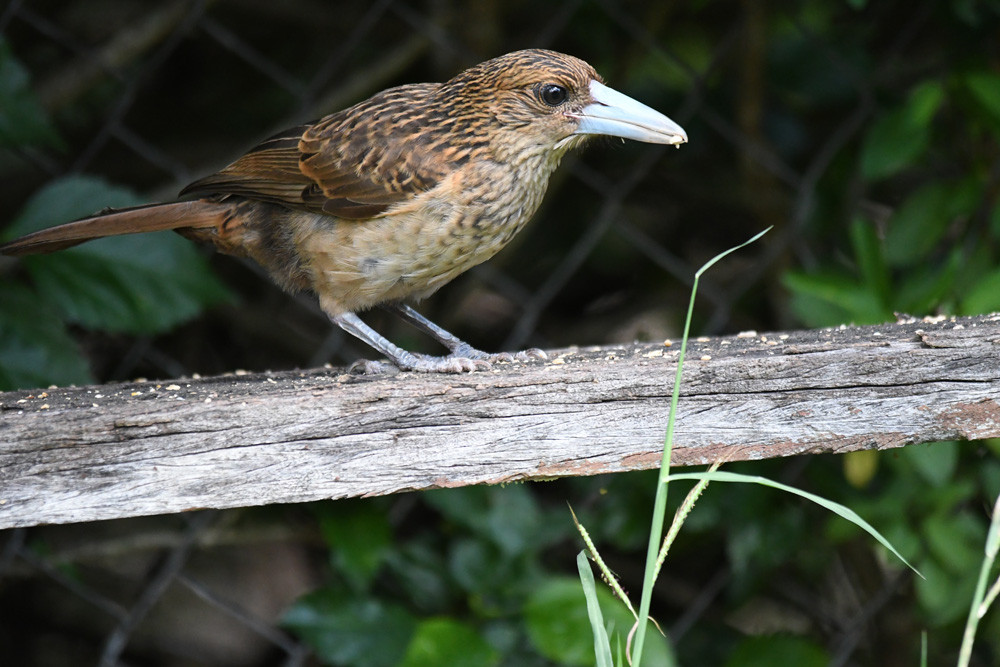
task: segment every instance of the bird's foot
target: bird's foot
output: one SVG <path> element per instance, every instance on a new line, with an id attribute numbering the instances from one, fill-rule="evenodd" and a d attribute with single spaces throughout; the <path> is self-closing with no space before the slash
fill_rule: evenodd
<path id="1" fill-rule="evenodd" d="M 363 359 L 356 361 L 349 367 L 348 372 L 352 374 L 367 375 L 395 374 L 401 371 L 436 373 L 464 373 L 468 372 L 489 370 L 493 367 L 489 359 L 481 358 L 470 358 L 458 355 L 436 356 L 408 352 L 398 358 L 391 361 L 378 361 Z"/>
<path id="2" fill-rule="evenodd" d="M 532 348 L 514 353 L 508 352 L 490 353 L 479 350 L 463 342 L 451 352 L 450 357 L 460 357 L 469 359 L 486 361 L 492 363 L 501 362 L 510 363 L 516 361 L 544 360 L 548 357 L 543 350 L 536 348 Z"/>
<path id="3" fill-rule="evenodd" d="M 546 360 L 547 356 L 545 352 L 535 347 L 515 353 L 506 352 L 496 353 L 487 353 L 464 343 L 447 356 L 437 356 L 406 352 L 397 359 L 390 361 L 379 361 L 364 359 L 357 360 L 348 369 L 349 374 L 362 375 L 378 375 L 395 374 L 401 371 L 440 373 L 461 373 L 491 370 L 494 363 L 511 363 L 515 361 Z"/>
<path id="4" fill-rule="evenodd" d="M 388 361 L 380 361 L 364 359 L 358 359 L 348 367 L 347 372 L 352 375 L 393 375 L 400 373 L 400 368 Z"/>
<path id="5" fill-rule="evenodd" d="M 413 355 L 416 359 L 415 364 L 406 370 L 421 372 L 432 372 L 459 373 L 491 370 L 492 365 L 488 357 L 470 357 L 460 353 L 453 353 L 446 356 L 438 356 L 426 355 L 417 353 Z"/>

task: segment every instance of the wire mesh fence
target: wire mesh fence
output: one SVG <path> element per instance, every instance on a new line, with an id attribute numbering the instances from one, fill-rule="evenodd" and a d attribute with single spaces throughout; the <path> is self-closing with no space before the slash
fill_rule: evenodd
<path id="1" fill-rule="evenodd" d="M 892 3 L 858 12 L 849 5 L 714 3 L 701 5 L 603 0 L 461 3 L 384 0 L 368 3 L 236 0 L 141 3 L 112 0 L 82 3 L 13 0 L 0 10 L 0 37 L 29 73 L 43 111 L 52 117 L 62 139 L 56 149 L 18 148 L 0 159 L 2 219 L 8 219 L 45 183 L 68 174 L 90 173 L 141 192 L 150 201 L 165 201 L 191 180 L 219 168 L 273 131 L 333 112 L 391 85 L 424 80 L 442 81 L 474 62 L 517 48 L 544 47 L 575 54 L 591 62 L 612 86 L 664 112 L 687 129 L 691 143 L 677 150 L 604 141 L 566 160 L 533 224 L 497 259 L 474 269 L 422 306 L 424 313 L 483 349 L 514 349 L 664 338 L 673 335 L 689 281 L 701 261 L 769 226 L 777 227 L 767 241 L 710 274 L 701 283 L 698 331 L 713 333 L 793 324 L 779 281 L 788 266 L 816 267 L 841 250 L 826 244 L 845 219 L 883 205 L 861 190 L 841 189 L 835 204 L 821 187 L 854 160 L 861 137 L 878 110 L 878 98 L 904 92 L 913 73 L 927 67 L 928 36 L 938 12 L 930 1 L 903 11 Z M 307 664 L 310 650 L 274 625 L 281 608 L 316 582 L 314 562 L 286 574 L 288 588 L 267 599 L 231 595 L 233 589 L 201 581 L 197 557 L 245 540 L 274 549 L 304 536 L 292 529 L 237 539 L 226 513 L 204 512 L 97 530 L 46 528 L 10 531 L 0 536 L 0 596 L 8 664 L 53 664 L 81 649 L 100 664 Z M 369 353 L 331 327 L 309 296 L 285 296 L 252 267 L 216 257 L 210 260 L 237 297 L 166 334 L 135 337 L 76 330 L 100 381 L 348 363 Z M 371 323 L 407 347 L 420 347 L 410 332 L 373 313 Z M 212 641 L 203 634 L 223 621 L 239 641 Z M 257 561 L 239 571 L 258 574 L 255 585 L 276 575 Z M 168 623 L 167 598 L 185 617 Z M 857 44 L 876 64 L 858 60 Z M 150 625 L 171 630 L 158 638 Z M 768 76 L 778 66 L 786 77 Z"/>

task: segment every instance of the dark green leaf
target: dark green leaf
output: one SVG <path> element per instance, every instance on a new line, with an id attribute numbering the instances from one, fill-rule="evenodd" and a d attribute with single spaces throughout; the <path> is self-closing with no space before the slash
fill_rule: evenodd
<path id="1" fill-rule="evenodd" d="M 576 665 L 594 665 L 596 661 L 585 598 L 578 581 L 565 578 L 553 578 L 540 587 L 530 598 L 525 609 L 525 617 L 530 638 L 541 654 L 550 659 L 563 664 Z"/>
<path id="2" fill-rule="evenodd" d="M 324 507 L 327 511 L 320 517 L 320 526 L 324 539 L 330 547 L 332 560 L 354 585 L 356 589 L 367 590 L 384 559 L 392 543 L 392 530 L 384 511 L 371 502 L 358 501 L 354 502 L 342 502 Z"/>
<path id="3" fill-rule="evenodd" d="M 892 308 L 897 311 L 914 314 L 922 314 L 932 312 L 944 304 L 955 286 L 957 273 L 963 266 L 963 254 L 960 249 L 955 249 L 944 264 L 930 263 L 913 267 L 904 272 L 892 300 Z"/>
<path id="4" fill-rule="evenodd" d="M 965 185 L 935 182 L 923 187 L 902 203 L 890 220 L 885 241 L 887 258 L 890 264 L 897 267 L 907 266 L 925 261 L 930 253 L 939 243 L 958 211 L 969 206 L 971 197 Z"/>
<path id="5" fill-rule="evenodd" d="M 487 537 L 507 555 L 512 556 L 528 551 L 537 550 L 566 533 L 547 526 L 540 509 L 531 493 L 523 485 L 512 485 L 505 487 L 472 487 L 426 493 L 424 499 L 445 515 Z"/>
<path id="6" fill-rule="evenodd" d="M 931 123 L 944 97 L 944 92 L 940 84 L 933 82 L 925 82 L 914 90 L 907 101 L 900 107 L 884 114 L 875 122 L 866 136 L 861 156 L 861 173 L 866 180 L 877 180 L 889 176 L 914 163 L 924 152 L 929 144 Z"/>
<path id="7" fill-rule="evenodd" d="M 401 545 L 386 554 L 386 564 L 402 589 L 406 592 L 408 603 L 420 611 L 435 612 L 447 607 L 453 598 L 453 593 L 444 558 L 437 544 L 422 540 L 415 540 Z"/>
<path id="8" fill-rule="evenodd" d="M 494 588 L 493 584 L 500 582 L 511 573 L 500 569 L 505 567 L 497 548 L 485 539 L 459 539 L 451 548 L 449 555 L 449 571 L 456 582 L 469 592 L 481 593 L 485 590 Z"/>
<path id="9" fill-rule="evenodd" d="M 933 627 L 952 622 L 964 617 L 968 612 L 969 603 L 972 599 L 976 582 L 974 576 L 964 576 L 951 573 L 931 558 L 921 561 L 920 566 L 925 578 L 915 580 L 916 597 L 928 617 L 929 622 Z"/>
<path id="10" fill-rule="evenodd" d="M 960 511 L 956 513 L 939 512 L 929 517 L 924 521 L 923 530 L 930 552 L 938 563 L 954 574 L 959 575 L 977 570 L 983 558 L 983 546 L 986 536 L 986 528 L 984 524 L 966 512 Z"/>
<path id="11" fill-rule="evenodd" d="M 823 648 L 803 637 L 779 635 L 748 637 L 737 646 L 726 663 L 726 667 L 770 667 L 778 665 L 794 665 L 798 667 L 818 667 L 830 664 L 830 657 Z"/>
<path id="12" fill-rule="evenodd" d="M 161 233 L 103 239 L 57 254 L 26 258 L 25 262 L 42 297 L 54 304 L 68 320 L 90 328 L 137 333 L 149 333 L 166 330 L 194 316 L 205 306 L 225 300 L 228 293 L 209 270 L 207 264 L 192 245 L 173 233 Z"/>
<path id="13" fill-rule="evenodd" d="M 594 665 L 596 661 L 586 599 L 578 579 L 554 577 L 549 579 L 535 590 L 530 597 L 525 608 L 525 618 L 530 639 L 540 653 L 551 660 L 568 665 Z M 596 590 L 605 622 L 612 628 L 609 634 L 618 633 L 623 639 L 634 623 L 634 617 L 603 585 Z M 642 664 L 651 665 L 670 665 L 674 663 L 668 643 L 658 632 L 651 630 L 647 635 Z"/>
<path id="14" fill-rule="evenodd" d="M 473 486 L 456 489 L 431 490 L 422 494 L 423 500 L 436 509 L 448 518 L 466 527 L 475 528 L 481 526 L 482 520 L 489 508 L 489 499 L 491 487 L 483 486 Z"/>
<path id="15" fill-rule="evenodd" d="M 793 293 L 792 307 L 802 320 L 812 326 L 830 326 L 845 323 L 867 324 L 884 322 L 892 316 L 891 309 L 881 302 L 877 293 L 867 285 L 860 285 L 850 278 L 841 274 L 826 273 L 810 274 L 792 272 L 784 275 L 784 283 Z"/>
<path id="16" fill-rule="evenodd" d="M 194 316 L 202 307 L 228 298 L 226 290 L 214 277 L 194 245 L 169 232 L 102 239 L 50 255 L 28 256 L 23 260 L 35 283 L 41 299 L 51 304 L 70 321 L 95 329 L 143 333 L 162 331 Z M 8 233 L 18 235 L 87 215 L 105 206 L 122 207 L 138 203 L 137 197 L 127 191 L 88 177 L 68 177 L 51 183 L 37 192 L 20 213 Z"/>
<path id="17" fill-rule="evenodd" d="M 894 516 L 887 517 L 888 524 L 884 533 L 886 537 L 907 559 L 916 560 L 919 555 L 923 553 L 924 549 L 921 536 L 914 528 L 910 526 L 903 512 L 905 508 Z"/>
<path id="18" fill-rule="evenodd" d="M 0 391 L 51 385 L 86 384 L 92 380 L 86 362 L 80 354 L 75 343 L 66 332 L 63 322 L 53 310 L 40 303 L 34 291 L 20 285 L 6 281 L 0 281 Z"/>
<path id="19" fill-rule="evenodd" d="M 925 481 L 934 486 L 941 486 L 947 483 L 953 476 L 957 467 L 959 442 L 943 442 L 912 445 L 899 453 L 900 458 L 909 462 Z"/>
<path id="20" fill-rule="evenodd" d="M 984 460 L 981 465 L 979 472 L 982 487 L 986 496 L 994 498 L 1000 496 L 1000 439 L 995 438 L 983 441 L 994 453 L 995 458 Z"/>
<path id="21" fill-rule="evenodd" d="M 372 599 L 346 599 L 334 591 L 323 589 L 301 599 L 284 616 L 283 623 L 291 628 L 313 647 L 318 657 L 327 664 L 348 665 L 355 667 L 395 667 L 404 656 L 416 626 L 416 620 L 402 607 Z"/>
<path id="22" fill-rule="evenodd" d="M 967 74 L 964 78 L 965 86 L 981 111 L 987 117 L 995 135 L 1000 139 L 1000 75 L 991 71 L 983 70 Z"/>
<path id="23" fill-rule="evenodd" d="M 876 232 L 873 224 L 865 220 L 857 219 L 851 223 L 850 234 L 855 257 L 862 277 L 862 281 L 881 303 L 887 303 L 890 295 L 890 275 L 883 253 L 883 247 Z"/>
<path id="24" fill-rule="evenodd" d="M 117 208 L 134 206 L 142 203 L 141 199 L 128 189 L 112 185 L 100 179 L 86 176 L 71 176 L 54 180 L 35 192 L 16 217 L 13 223 L 5 229 L 5 238 L 12 238 L 92 214 L 106 207 L 113 207 Z"/>
<path id="25" fill-rule="evenodd" d="M 401 667 L 437 667 L 446 665 L 450 667 L 488 667 L 499 663 L 500 655 L 475 630 L 460 622 L 449 618 L 437 618 L 423 621 L 418 625 L 407 650 Z"/>
<path id="26" fill-rule="evenodd" d="M 673 473 L 668 476 L 666 481 L 686 479 L 706 480 L 718 482 L 751 483 L 767 486 L 788 492 L 807 499 L 817 504 L 860 527 L 888 549 L 908 566 L 913 568 L 891 543 L 886 540 L 878 531 L 853 510 L 839 503 L 815 494 L 757 475 L 748 475 L 725 471 L 714 471 L 716 472 Z"/>
<path id="27" fill-rule="evenodd" d="M 963 298 L 959 309 L 961 314 L 967 315 L 984 314 L 1000 310 L 1000 268 L 981 279 Z"/>

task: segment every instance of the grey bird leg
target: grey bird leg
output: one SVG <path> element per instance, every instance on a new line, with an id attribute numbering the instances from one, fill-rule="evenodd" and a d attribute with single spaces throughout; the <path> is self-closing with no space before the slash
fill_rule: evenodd
<path id="1" fill-rule="evenodd" d="M 407 304 L 402 303 L 382 304 L 383 309 L 396 314 L 414 326 L 432 337 L 451 351 L 449 357 L 496 362 L 510 362 L 516 359 L 524 360 L 531 359 L 544 359 L 548 357 L 544 352 L 536 348 L 529 349 L 515 354 L 510 352 L 490 353 L 476 349 L 456 336 L 428 319 Z"/>
<path id="2" fill-rule="evenodd" d="M 384 355 L 399 369 L 426 372 L 443 372 L 458 373 L 489 369 L 489 362 L 482 359 L 473 359 L 451 355 L 442 357 L 414 354 L 397 346 L 363 322 L 356 314 L 349 312 L 331 316 L 331 320 L 348 333 L 356 337 Z M 351 372 L 361 372 L 367 374 L 376 374 L 385 371 L 383 365 L 378 362 L 362 361 L 351 365 Z M 463 345 L 458 339 L 442 329 L 437 329 Z"/>
<path id="3" fill-rule="evenodd" d="M 417 328 L 424 332 L 449 349 L 451 357 L 496 361 L 512 361 L 514 356 L 507 353 L 502 353 L 495 355 L 474 348 L 451 333 L 428 319 L 408 305 L 400 303 L 383 304 L 383 309 L 396 314 Z"/>

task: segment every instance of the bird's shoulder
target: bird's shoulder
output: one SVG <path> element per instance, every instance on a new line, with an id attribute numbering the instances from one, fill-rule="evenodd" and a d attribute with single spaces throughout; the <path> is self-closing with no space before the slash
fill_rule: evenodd
<path id="1" fill-rule="evenodd" d="M 461 144 L 453 124 L 441 119 L 442 110 L 434 102 L 434 94 L 441 84 L 411 84 L 386 90 L 350 108 L 327 116 L 315 122 L 288 129 L 265 140 L 227 167 L 186 187 L 181 194 L 208 195 L 235 195 L 323 213 L 347 219 L 365 219 L 380 215 L 394 205 L 408 200 L 431 189 L 467 160 L 467 152 L 454 146 Z"/>

